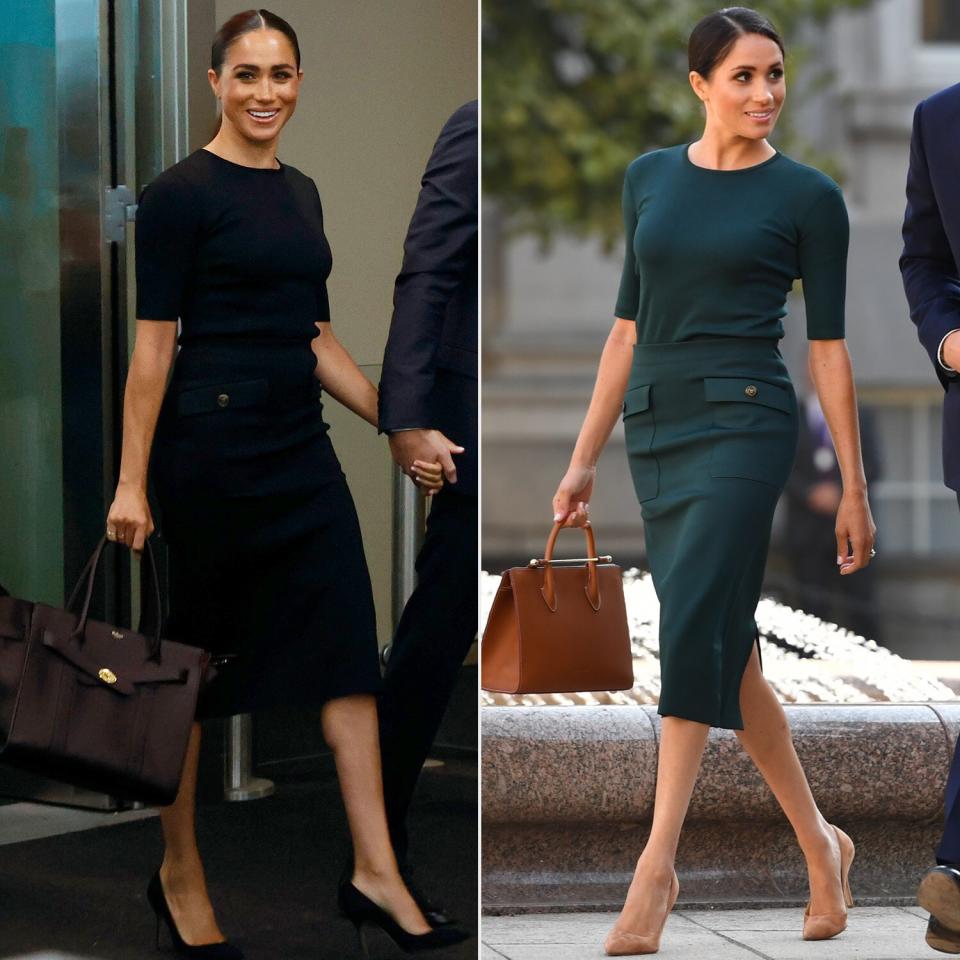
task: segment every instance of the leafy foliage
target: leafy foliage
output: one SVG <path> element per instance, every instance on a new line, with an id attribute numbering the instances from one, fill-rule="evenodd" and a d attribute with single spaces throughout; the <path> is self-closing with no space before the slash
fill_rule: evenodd
<path id="1" fill-rule="evenodd" d="M 483 0 L 483 185 L 488 194 L 496 198 L 511 232 L 533 233 L 546 242 L 558 232 L 599 237 L 609 249 L 621 234 L 619 196 L 625 167 L 635 156 L 650 149 L 698 139 L 703 126 L 702 108 L 689 86 L 686 47 L 690 29 L 702 15 L 718 9 L 716 0 Z M 791 48 L 790 39 L 804 20 L 823 20 L 840 6 L 860 6 L 870 0 L 767 0 L 762 10 L 786 37 L 788 82 L 804 63 L 805 51 Z M 828 157 L 819 157 L 790 134 L 787 112 L 778 123 L 775 140 L 780 148 L 835 175 L 839 173 Z"/>

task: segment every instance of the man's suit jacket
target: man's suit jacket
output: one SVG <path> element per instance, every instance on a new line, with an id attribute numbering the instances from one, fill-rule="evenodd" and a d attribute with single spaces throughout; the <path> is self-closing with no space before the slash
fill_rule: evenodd
<path id="1" fill-rule="evenodd" d="M 403 265 L 395 284 L 394 309 L 380 381 L 379 429 L 383 432 L 407 428 L 436 428 L 466 450 L 454 456 L 458 479 L 449 489 L 473 496 L 477 494 L 478 430 L 477 403 L 478 372 L 477 319 L 478 112 L 476 100 L 459 108 L 446 123 L 431 153 L 405 243 Z"/>
<path id="2" fill-rule="evenodd" d="M 939 345 L 946 334 L 960 325 L 960 175 L 960 88 L 959 84 L 932 96 L 917 106 L 914 117 L 907 188 L 907 205 L 903 228 L 904 249 L 899 262 L 912 319 L 946 392 L 943 419 L 943 460 L 945 481 L 948 487 L 960 492 L 960 380 L 941 366 L 938 360 Z"/>

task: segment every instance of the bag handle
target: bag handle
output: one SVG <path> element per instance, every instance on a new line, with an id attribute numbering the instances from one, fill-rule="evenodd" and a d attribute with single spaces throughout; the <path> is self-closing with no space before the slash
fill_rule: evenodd
<path id="1" fill-rule="evenodd" d="M 96 575 L 100 559 L 108 540 L 104 534 L 88 560 L 75 585 L 65 608 L 69 611 L 73 606 L 86 577 L 86 588 L 84 601 L 79 620 L 73 634 L 79 642 L 83 642 Z M 161 597 L 156 564 L 150 540 L 145 540 L 146 554 L 153 584 L 153 617 L 149 651 L 149 658 L 161 663 Z M 138 632 L 144 633 L 144 623 L 151 623 L 147 616 L 148 612 L 146 607 L 142 610 Z"/>
<path id="2" fill-rule="evenodd" d="M 594 532 L 588 520 L 582 528 L 586 538 L 588 555 L 586 559 L 586 583 L 584 587 L 587 598 L 594 610 L 599 610 L 600 604 L 599 581 L 597 570 L 597 560 L 610 560 L 606 557 L 602 558 L 597 556 Z M 556 593 L 553 574 L 553 551 L 559 532 L 563 527 L 563 523 L 554 523 L 546 544 L 543 560 L 538 562 L 543 564 L 545 568 L 544 583 L 540 590 L 547 605 L 552 612 L 556 612 L 557 606 Z"/>

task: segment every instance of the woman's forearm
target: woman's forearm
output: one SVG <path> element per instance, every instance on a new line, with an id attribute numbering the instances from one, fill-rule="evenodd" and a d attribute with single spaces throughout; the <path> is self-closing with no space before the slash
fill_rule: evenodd
<path id="1" fill-rule="evenodd" d="M 617 318 L 607 339 L 602 353 L 592 397 L 571 458 L 571 466 L 595 467 L 612 430 L 620 415 L 630 371 L 636 339 L 636 324 L 632 321 Z"/>
<path id="2" fill-rule="evenodd" d="M 166 387 L 175 347 L 175 323 L 173 334 L 157 331 L 161 336 L 147 337 L 147 343 L 138 336 L 130 362 L 124 394 L 122 452 L 118 483 L 146 491 L 148 465 L 153 438 Z"/>
<path id="3" fill-rule="evenodd" d="M 809 354 L 809 369 L 835 448 L 844 490 L 850 492 L 866 492 L 866 483 L 862 459 L 856 394 L 850 357 L 844 340 L 811 340 Z"/>
<path id="4" fill-rule="evenodd" d="M 320 381 L 325 391 L 350 410 L 374 426 L 378 424 L 378 391 L 371 381 L 363 374 L 353 359 L 335 337 L 329 323 L 317 323 L 321 334 L 311 343 L 317 359 L 315 375 Z"/>

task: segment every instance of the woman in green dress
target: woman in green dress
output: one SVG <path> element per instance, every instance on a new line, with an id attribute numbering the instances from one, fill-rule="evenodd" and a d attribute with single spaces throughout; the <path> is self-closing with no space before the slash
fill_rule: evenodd
<path id="1" fill-rule="evenodd" d="M 706 127 L 698 142 L 645 153 L 628 166 L 623 193 L 626 253 L 613 328 L 603 349 L 593 397 L 566 474 L 553 500 L 555 520 L 571 526 L 585 523 L 597 460 L 621 410 L 633 481 L 644 519 L 647 553 L 660 604 L 661 732 L 653 824 L 621 913 L 605 943 L 608 955 L 654 954 L 679 888 L 674 866 L 679 837 L 710 726 L 734 729 L 787 815 L 806 860 L 811 891 L 802 926 L 804 939 L 826 939 L 844 930 L 850 898 L 847 875 L 854 851 L 852 840 L 820 814 L 794 749 L 784 711 L 762 674 L 755 618 L 774 510 L 792 465 L 797 437 L 797 400 L 778 348 L 787 295 L 797 277 L 803 281 L 811 374 L 835 445 L 844 483 L 836 524 L 839 574 L 846 576 L 868 565 L 875 536 L 862 465 L 852 369 L 844 338 L 844 293 L 849 226 L 841 191 L 829 177 L 774 150 L 768 141 L 785 97 L 783 42 L 768 20 L 746 8 L 728 8 L 700 20 L 689 38 L 690 83 L 705 107 Z"/>

